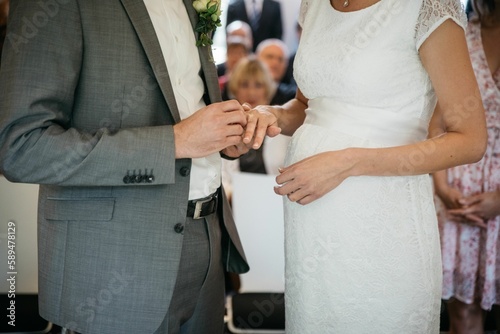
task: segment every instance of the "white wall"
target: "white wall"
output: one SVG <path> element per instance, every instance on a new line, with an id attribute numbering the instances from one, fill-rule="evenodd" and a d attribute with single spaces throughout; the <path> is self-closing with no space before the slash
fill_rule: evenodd
<path id="1" fill-rule="evenodd" d="M 7 273 L 13 271 L 17 272 L 15 281 L 16 293 L 36 293 L 38 290 L 38 280 L 37 273 L 38 269 L 37 260 L 37 215 L 38 185 L 29 184 L 11 183 L 2 176 L 0 176 L 0 293 L 6 293 L 10 287 L 6 279 L 10 277 Z M 15 250 L 15 270 L 9 269 L 7 255 L 8 257 L 9 233 L 8 226 L 9 222 L 15 222 L 14 244 L 11 243 L 11 250 Z"/>

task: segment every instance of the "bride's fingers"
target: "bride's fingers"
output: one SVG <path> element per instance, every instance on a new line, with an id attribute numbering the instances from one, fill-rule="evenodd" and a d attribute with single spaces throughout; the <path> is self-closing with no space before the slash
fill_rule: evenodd
<path id="1" fill-rule="evenodd" d="M 282 129 L 276 126 L 269 126 L 266 131 L 267 136 L 272 137 L 274 137 L 280 134 Z"/>
<path id="2" fill-rule="evenodd" d="M 278 170 L 280 174 L 276 177 L 276 181 L 278 185 L 282 185 L 293 180 L 294 180 L 294 176 L 292 172 L 288 168 L 280 167 Z"/>
<path id="3" fill-rule="evenodd" d="M 308 195 L 306 196 L 301 199 L 295 202 L 301 205 L 305 205 L 310 203 L 314 200 L 313 196 Z"/>
<path id="4" fill-rule="evenodd" d="M 304 199 L 310 195 L 305 191 L 302 189 L 297 189 L 297 190 L 291 193 L 287 196 L 290 201 L 293 202 L 297 202 L 302 205 L 302 201 L 307 201 Z"/>
<path id="5" fill-rule="evenodd" d="M 274 187 L 274 192 L 279 195 L 284 196 L 291 194 L 299 189 L 295 182 L 291 181 L 281 185 L 277 186 Z"/>
<path id="6" fill-rule="evenodd" d="M 258 119 L 254 115 L 250 114 L 249 114 L 247 118 L 247 124 L 244 133 L 243 138 L 243 142 L 246 144 L 251 144 L 254 139 L 254 137 L 257 125 Z"/>
<path id="7" fill-rule="evenodd" d="M 245 102 L 245 103 L 242 104 L 242 106 L 245 112 L 247 112 L 251 110 L 252 109 L 251 105 Z"/>
<path id="8" fill-rule="evenodd" d="M 253 149 L 259 149 L 262 144 L 266 135 L 268 127 L 265 123 L 259 122 L 257 122 L 257 126 L 254 133 L 254 143 L 252 146 Z"/>

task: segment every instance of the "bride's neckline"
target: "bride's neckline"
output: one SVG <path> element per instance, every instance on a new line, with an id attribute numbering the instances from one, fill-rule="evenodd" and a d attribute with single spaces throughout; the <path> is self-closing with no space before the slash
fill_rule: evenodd
<path id="1" fill-rule="evenodd" d="M 376 6 L 382 2 L 382 0 L 378 0 L 378 1 L 366 7 L 355 10 L 351 10 L 345 11 L 338 9 L 336 9 L 333 5 L 331 1 L 329 1 L 329 5 L 334 12 L 337 12 L 343 14 L 355 13 L 364 11 Z M 325 1 L 327 0 L 323 0 Z"/>

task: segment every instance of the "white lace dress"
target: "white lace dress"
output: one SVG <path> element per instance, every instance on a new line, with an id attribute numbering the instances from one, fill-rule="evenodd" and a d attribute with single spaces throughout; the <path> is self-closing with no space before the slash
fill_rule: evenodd
<path id="1" fill-rule="evenodd" d="M 287 333 L 307 334 L 318 333 L 425 334 L 439 332 L 439 315 L 442 277 L 438 230 L 430 177 L 426 175 L 390 177 L 350 177 L 323 198 L 304 206 L 285 200 L 286 294 L 286 319 Z M 320 152 L 353 147 L 388 147 L 421 141 L 426 138 L 428 125 L 436 100 L 429 78 L 419 58 L 418 50 L 427 37 L 445 20 L 450 19 L 465 27 L 466 21 L 459 0 L 383 0 L 363 10 L 346 13 L 335 10 L 328 0 L 302 0 L 300 20 L 303 32 L 294 67 L 297 83 L 309 102 L 306 120 L 293 136 L 287 156 L 286 166 Z M 427 154 L 417 149 L 407 159 L 401 157 L 399 167 L 402 172 L 422 162 Z"/>

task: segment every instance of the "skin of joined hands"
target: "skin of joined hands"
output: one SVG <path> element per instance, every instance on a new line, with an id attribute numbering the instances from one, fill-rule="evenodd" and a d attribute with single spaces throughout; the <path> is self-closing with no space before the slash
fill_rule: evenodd
<path id="1" fill-rule="evenodd" d="M 242 142 L 253 149 L 258 149 L 262 144 L 266 135 L 270 137 L 273 137 L 281 133 L 281 129 L 276 126 L 277 122 L 277 118 L 269 112 L 262 111 L 257 107 L 252 109 L 248 104 L 244 103 L 243 106 L 247 116 L 247 123 Z"/>

